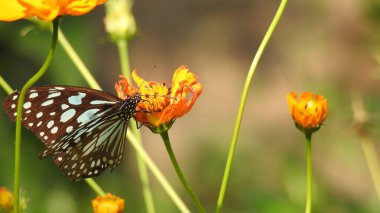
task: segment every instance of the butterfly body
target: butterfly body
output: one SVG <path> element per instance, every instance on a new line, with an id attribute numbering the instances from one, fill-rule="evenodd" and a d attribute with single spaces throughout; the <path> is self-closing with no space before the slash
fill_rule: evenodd
<path id="1" fill-rule="evenodd" d="M 89 177 L 97 176 L 108 168 L 112 170 L 120 163 L 123 157 L 125 138 L 129 120 L 135 115 L 137 105 L 141 100 L 141 96 L 137 93 L 128 97 L 124 100 L 105 92 L 81 87 L 65 86 L 42 86 L 29 89 L 26 94 L 23 106 L 22 122 L 23 126 L 35 133 L 37 137 L 41 139 L 45 146 L 45 150 L 40 154 L 40 158 L 44 158 L 48 156 L 52 156 L 55 163 L 68 179 L 79 180 Z M 4 101 L 3 105 L 7 114 L 11 120 L 15 121 L 17 114 L 17 105 L 19 92 L 14 92 Z"/>

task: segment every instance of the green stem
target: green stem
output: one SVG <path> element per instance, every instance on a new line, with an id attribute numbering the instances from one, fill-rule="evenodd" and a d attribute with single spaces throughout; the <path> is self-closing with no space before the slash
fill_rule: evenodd
<path id="1" fill-rule="evenodd" d="M 127 78 L 129 82 L 133 82 L 131 80 L 131 73 L 129 60 L 128 47 L 128 41 L 125 39 L 118 39 L 116 42 L 116 46 L 117 46 L 120 59 L 121 65 L 122 74 Z"/>
<path id="2" fill-rule="evenodd" d="M 137 165 L 141 181 L 143 194 L 148 213 L 155 213 L 155 209 L 151 189 L 150 190 L 149 178 L 146 166 L 141 156 L 137 153 L 136 157 L 137 161 Z M 131 79 L 130 67 L 128 53 L 128 41 L 125 39 L 119 39 L 115 42 L 118 49 L 121 65 L 122 74 L 127 78 L 129 82 L 132 82 Z M 131 120 L 129 123 L 130 128 L 136 137 L 139 143 L 142 145 L 141 135 L 136 126 L 136 122 Z"/>
<path id="3" fill-rule="evenodd" d="M 96 193 L 100 196 L 104 196 L 105 194 L 104 190 L 91 178 L 87 178 L 86 180 L 85 178 L 85 181 L 94 191 Z"/>
<path id="4" fill-rule="evenodd" d="M 306 204 L 305 213 L 311 213 L 312 203 L 312 172 L 311 153 L 311 134 L 309 133 L 305 133 L 306 141 L 306 149 L 307 167 L 307 183 L 306 200 Z"/>
<path id="5" fill-rule="evenodd" d="M 138 141 L 136 137 L 132 132 L 133 131 L 127 131 L 127 136 L 128 140 L 132 145 L 135 149 L 138 154 L 143 158 L 145 163 L 153 174 L 157 179 L 163 187 L 170 197 L 181 211 L 181 212 L 185 213 L 189 213 L 190 211 L 189 210 L 183 202 L 178 195 L 173 189 L 169 183 L 161 172 L 152 160 Z"/>
<path id="6" fill-rule="evenodd" d="M 94 89 L 101 90 L 101 88 L 100 86 L 87 68 L 81 59 L 70 44 L 61 30 L 59 30 L 59 32 L 60 36 L 59 36 L 58 40 L 60 44 L 66 52 L 69 57 L 73 62 L 76 67 L 77 67 L 79 71 L 90 86 L 90 87 Z"/>
<path id="7" fill-rule="evenodd" d="M 180 180 L 183 185 L 200 212 L 206 212 L 202 205 L 198 199 L 193 192 L 190 186 L 186 180 L 182 172 L 174 154 L 173 150 L 172 150 L 170 141 L 169 136 L 167 131 L 165 131 L 161 133 L 160 134 L 163 140 L 167 151 L 169 155 L 176 172 Z"/>
<path id="8" fill-rule="evenodd" d="M 364 134 L 361 138 L 361 142 L 362 148 L 364 152 L 370 172 L 372 179 L 374 183 L 377 195 L 379 200 L 380 200 L 380 178 L 379 163 L 375 149 L 372 139 L 371 140 L 369 136 L 365 135 Z"/>
<path id="9" fill-rule="evenodd" d="M 0 85 L 4 90 L 7 94 L 11 94 L 13 91 L 13 90 L 9 85 L 2 77 L 1 75 L 0 77 Z"/>
<path id="10" fill-rule="evenodd" d="M 39 80 L 41 76 L 45 73 L 51 62 L 55 51 L 58 34 L 58 28 L 60 19 L 58 16 L 53 22 L 53 33 L 51 45 L 50 49 L 46 58 L 42 66 L 38 72 L 27 81 L 23 87 L 19 95 L 18 103 L 17 108 L 16 129 L 15 138 L 15 160 L 14 158 L 15 163 L 14 168 L 15 172 L 14 181 L 14 212 L 17 213 L 19 212 L 19 190 L 20 168 L 20 163 L 21 141 L 21 128 L 22 108 L 24 101 L 25 95 L 27 91 L 35 82 Z"/>
<path id="11" fill-rule="evenodd" d="M 223 204 L 224 198 L 232 163 L 236 146 L 240 128 L 242 118 L 249 89 L 253 76 L 259 61 L 266 46 L 271 36 L 279 21 L 287 3 L 287 0 L 282 0 L 280 5 L 259 47 L 253 60 L 246 79 L 243 89 L 238 111 L 237 117 L 235 123 L 233 135 L 230 146 L 227 160 L 222 182 L 218 198 L 215 212 L 220 212 Z"/>

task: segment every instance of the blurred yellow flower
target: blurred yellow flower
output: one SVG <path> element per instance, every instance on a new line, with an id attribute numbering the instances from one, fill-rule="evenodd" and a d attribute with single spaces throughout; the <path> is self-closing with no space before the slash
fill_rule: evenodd
<path id="1" fill-rule="evenodd" d="M 314 95 L 309 92 L 305 92 L 300 95 L 299 101 L 297 101 L 297 95 L 294 91 L 288 94 L 287 99 L 289 107 L 290 112 L 295 122 L 297 127 L 302 131 L 306 131 L 311 132 L 315 131 L 319 129 L 321 124 L 323 123 L 327 116 L 328 111 L 327 106 L 327 100 L 323 96 L 319 95 Z"/>
<path id="2" fill-rule="evenodd" d="M 136 88 L 130 85 L 125 77 L 121 76 L 122 79 L 116 83 L 115 87 L 119 97 L 125 99 L 137 92 L 142 95 L 143 99 L 137 106 L 137 112 L 135 116 L 138 122 L 149 127 L 154 132 L 159 133 L 169 129 L 176 119 L 186 114 L 192 107 L 202 91 L 202 86 L 198 81 L 198 77 L 187 68 L 184 66 L 180 66 L 174 73 L 171 86 L 168 89 L 164 83 L 159 83 L 152 81 L 149 82 L 139 77 L 135 70 L 132 74 L 132 77 L 136 84 L 140 88 Z"/>
<path id="3" fill-rule="evenodd" d="M 6 212 L 12 212 L 13 210 L 13 194 L 8 189 L 4 187 L 0 187 L 0 209 L 4 210 Z"/>
<path id="4" fill-rule="evenodd" d="M 116 196 L 109 193 L 108 193 L 104 196 L 98 196 L 96 199 L 92 200 L 92 204 L 94 212 L 95 213 L 122 213 L 124 209 L 124 200 Z"/>
<path id="5" fill-rule="evenodd" d="M 103 4 L 106 0 L 0 0 L 0 21 L 13 21 L 24 18 L 28 18 L 37 17 L 42 20 L 51 21 L 58 16 L 69 15 L 77 16 L 82 15 L 87 13 L 93 9 L 98 5 Z"/>

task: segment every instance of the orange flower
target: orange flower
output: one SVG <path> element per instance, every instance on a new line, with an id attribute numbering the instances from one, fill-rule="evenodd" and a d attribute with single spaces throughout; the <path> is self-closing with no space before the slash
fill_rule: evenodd
<path id="1" fill-rule="evenodd" d="M 98 196 L 96 199 L 92 200 L 92 204 L 94 211 L 94 213 L 122 213 L 124 209 L 124 200 L 116 196 L 109 193 L 108 193 L 104 196 Z"/>
<path id="2" fill-rule="evenodd" d="M 2 209 L 6 212 L 12 212 L 13 210 L 13 194 L 8 189 L 4 187 L 0 187 L 0 209 Z"/>
<path id="3" fill-rule="evenodd" d="M 186 114 L 190 110 L 202 91 L 202 86 L 197 80 L 197 76 L 184 66 L 180 66 L 174 73 L 171 86 L 167 88 L 164 83 L 159 83 L 151 81 L 149 82 L 139 77 L 135 70 L 132 74 L 132 78 L 139 87 L 138 89 L 129 84 L 125 77 L 121 76 L 122 79 L 116 83 L 115 87 L 119 97 L 125 99 L 137 92 L 141 94 L 144 100 L 139 103 L 137 107 L 136 120 L 149 127 L 153 132 L 158 133 L 169 129 L 176 119 Z"/>
<path id="4" fill-rule="evenodd" d="M 327 116 L 328 111 L 327 106 L 327 100 L 323 96 L 319 95 L 314 95 L 309 92 L 302 93 L 298 102 L 297 100 L 297 95 L 294 91 L 288 94 L 287 99 L 290 111 L 293 118 L 297 127 L 302 131 L 311 133 L 319 129 L 321 124 L 323 123 Z"/>
<path id="5" fill-rule="evenodd" d="M 98 5 L 103 4 L 106 0 L 7 0 L 0 0 L 0 21 L 13 21 L 24 18 L 38 17 L 40 19 L 48 21 L 52 21 L 54 19 L 58 16 L 69 15 L 77 16 L 82 15 L 87 13 L 93 9 Z"/>

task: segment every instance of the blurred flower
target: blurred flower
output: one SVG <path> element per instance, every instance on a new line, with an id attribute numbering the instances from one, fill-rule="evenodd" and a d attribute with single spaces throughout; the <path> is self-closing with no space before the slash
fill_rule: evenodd
<path id="1" fill-rule="evenodd" d="M 92 200 L 92 204 L 94 211 L 94 213 L 119 213 L 123 212 L 124 208 L 124 200 L 116 196 L 109 193 L 108 193 L 104 196 L 98 196 L 96 199 Z"/>
<path id="2" fill-rule="evenodd" d="M 327 108 L 327 100 L 323 96 L 319 95 L 314 95 L 309 92 L 305 92 L 300 95 L 299 101 L 297 101 L 297 95 L 294 91 L 288 94 L 287 99 L 289 107 L 290 112 L 294 120 L 297 127 L 302 131 L 306 133 L 312 133 L 320 128 L 320 125 L 323 123 L 327 116 L 328 111 Z"/>
<path id="3" fill-rule="evenodd" d="M 8 189 L 4 187 L 0 187 L 0 209 L 2 209 L 6 212 L 12 212 L 13 210 L 13 193 L 8 190 Z"/>
<path id="4" fill-rule="evenodd" d="M 112 39 L 116 40 L 121 39 L 129 39 L 135 34 L 136 30 L 136 24 L 131 10 L 132 6 L 132 0 L 109 0 L 105 5 L 106 11 L 106 15 L 104 20 L 106 31 L 110 34 Z"/>
<path id="5" fill-rule="evenodd" d="M 6 188 L 4 187 L 0 187 L 0 213 L 2 209 L 6 213 L 10 212 L 9 213 L 13 212 L 13 206 L 14 198 L 13 193 Z M 19 208 L 19 212 L 24 212 L 27 206 L 27 200 L 26 196 L 23 195 L 23 193 L 21 193 L 20 203 Z"/>
<path id="6" fill-rule="evenodd" d="M 160 133 L 169 129 L 176 119 L 184 115 L 189 112 L 195 102 L 202 92 L 202 85 L 197 81 L 198 77 L 193 73 L 188 70 L 185 66 L 181 66 L 174 73 L 171 86 L 167 88 L 164 83 L 159 83 L 152 81 L 149 82 L 139 77 L 135 70 L 132 74 L 132 77 L 139 88 L 136 88 L 130 85 L 125 77 L 121 76 L 122 79 L 116 83 L 115 87 L 119 97 L 125 99 L 137 92 L 141 94 L 144 100 L 139 103 L 137 107 L 137 112 L 135 116 L 137 121 L 150 128 L 154 133 Z"/>
<path id="7" fill-rule="evenodd" d="M 0 21 L 13 21 L 24 18 L 28 18 L 37 17 L 42 20 L 51 21 L 58 16 L 67 15 L 79 16 L 87 13 L 93 9 L 98 5 L 103 4 L 106 0 L 42 0 L 0 0 Z"/>

